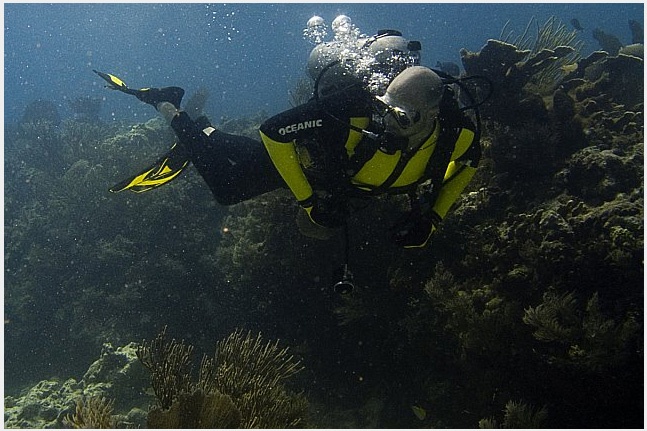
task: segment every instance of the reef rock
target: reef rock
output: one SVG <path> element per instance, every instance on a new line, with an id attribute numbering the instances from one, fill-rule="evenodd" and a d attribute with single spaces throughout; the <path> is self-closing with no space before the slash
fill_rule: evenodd
<path id="1" fill-rule="evenodd" d="M 543 285 L 575 290 L 604 291 L 606 286 L 600 281 L 613 274 L 618 285 L 634 286 L 642 277 L 643 236 L 642 231 L 644 166 L 643 61 L 640 57 L 621 54 L 614 57 L 605 52 L 596 52 L 577 62 L 577 67 L 558 84 L 551 97 L 541 97 L 542 106 L 534 106 L 535 116 L 532 120 L 520 114 L 491 110 L 486 120 L 487 133 L 484 142 L 484 158 L 480 172 L 484 182 L 477 192 L 467 193 L 446 226 L 455 223 L 458 232 L 462 227 L 476 225 L 473 231 L 479 233 L 464 242 L 475 245 L 470 254 L 474 256 L 489 256 L 489 267 L 500 273 L 513 273 L 516 265 L 532 269 L 526 280 L 540 280 Z M 518 69 L 519 59 L 525 52 L 493 40 L 480 53 L 463 56 L 468 73 L 485 74 L 500 85 L 506 85 L 508 78 L 516 82 L 510 86 L 518 89 L 524 82 L 523 75 L 508 73 Z M 503 101 L 493 100 L 491 106 L 504 104 L 519 105 L 518 97 Z M 465 267 L 477 267 L 481 262 L 467 255 Z M 590 275 L 587 285 L 583 284 L 582 274 Z M 483 214 L 491 214 L 492 220 L 483 220 Z M 611 298 L 616 292 L 604 292 Z M 530 98 L 521 93 L 521 100 Z M 482 280 L 474 285 L 488 284 Z"/>
<path id="2" fill-rule="evenodd" d="M 462 61 L 467 76 L 482 76 L 491 82 L 491 96 L 483 106 L 482 110 L 485 117 L 509 118 L 509 123 L 521 119 L 531 119 L 536 120 L 539 115 L 546 114 L 536 108 L 544 106 L 540 95 L 524 89 L 536 76 L 551 67 L 559 60 L 573 54 L 574 48 L 567 46 L 558 46 L 553 49 L 543 49 L 535 53 L 528 50 L 521 49 L 514 45 L 498 40 L 488 40 L 486 45 L 478 52 L 471 52 L 465 49 L 460 51 Z M 548 79 L 549 83 L 544 85 L 549 89 L 554 87 L 554 82 Z"/>
<path id="3" fill-rule="evenodd" d="M 565 77 L 560 86 L 573 94 L 576 99 L 581 102 L 588 98 L 598 106 L 594 111 L 609 110 L 610 106 L 601 102 L 607 102 L 622 105 L 631 110 L 641 110 L 644 103 L 644 61 L 636 55 L 620 54 L 616 56 L 609 56 L 601 52 L 594 52 L 588 57 L 579 61 L 577 70 Z"/>
<path id="4" fill-rule="evenodd" d="M 81 386 L 74 378 L 63 382 L 56 380 L 44 380 L 38 383 L 18 397 L 5 396 L 5 420 L 4 427 L 9 428 L 61 428 L 63 424 L 62 420 L 66 412 L 71 412 L 74 405 L 74 400 L 81 396 L 82 392 Z"/>
<path id="5" fill-rule="evenodd" d="M 630 55 L 643 59 L 644 59 L 644 45 L 641 43 L 633 43 L 635 44 L 628 45 L 623 47 L 619 52 L 619 54 Z"/>
<path id="6" fill-rule="evenodd" d="M 109 344 L 105 344 L 100 358 L 91 365 L 80 382 L 73 378 L 63 381 L 56 379 L 44 380 L 24 391 L 18 396 L 5 396 L 5 428 L 63 428 L 67 425 L 64 421 L 66 416 L 73 414 L 77 401 L 84 398 L 99 397 L 115 400 L 116 422 L 125 427 L 144 427 L 146 419 L 145 410 L 153 398 L 144 392 L 149 385 L 149 378 L 145 370 L 136 357 L 136 344 L 132 343 L 115 349 Z"/>

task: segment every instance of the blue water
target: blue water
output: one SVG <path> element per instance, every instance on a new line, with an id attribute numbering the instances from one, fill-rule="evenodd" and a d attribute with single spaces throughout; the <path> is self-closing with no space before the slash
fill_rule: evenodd
<path id="1" fill-rule="evenodd" d="M 482 47 L 488 38 L 498 38 L 506 21 L 510 21 L 509 28 L 521 33 L 532 16 L 542 23 L 553 14 L 567 24 L 576 17 L 585 29 L 581 33 L 585 54 L 600 47 L 590 34 L 595 27 L 618 36 L 625 45 L 632 42 L 627 20 L 643 21 L 643 4 L 627 4 L 225 4 L 8 4 L 4 6 L 5 50 L 5 122 L 17 121 L 28 103 L 41 97 L 59 104 L 62 117 L 71 115 L 65 99 L 88 95 L 106 97 L 101 119 L 142 121 L 155 115 L 149 107 L 125 95 L 109 92 L 91 69 L 115 73 L 133 87 L 180 85 L 190 92 L 202 86 L 212 93 L 207 112 L 214 119 L 254 114 L 261 110 L 273 115 L 289 106 L 288 92 L 304 73 L 304 65 L 312 45 L 302 37 L 302 31 L 311 15 L 320 15 L 329 23 L 339 14 L 347 14 L 364 34 L 372 34 L 379 29 L 389 28 L 401 30 L 405 36 L 423 43 L 423 65 L 434 66 L 438 60 L 460 62 L 459 49 L 464 48 L 474 51 Z"/>

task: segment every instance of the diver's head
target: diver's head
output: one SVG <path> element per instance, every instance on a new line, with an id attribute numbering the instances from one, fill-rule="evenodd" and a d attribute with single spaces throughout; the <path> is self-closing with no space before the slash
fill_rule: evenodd
<path id="1" fill-rule="evenodd" d="M 412 66 L 403 71 L 392 80 L 383 96 L 376 98 L 383 104 L 385 123 L 388 132 L 407 138 L 422 133 L 426 133 L 432 130 L 439 110 L 439 105 L 444 90 L 444 86 L 440 77 L 430 69 L 422 66 Z"/>

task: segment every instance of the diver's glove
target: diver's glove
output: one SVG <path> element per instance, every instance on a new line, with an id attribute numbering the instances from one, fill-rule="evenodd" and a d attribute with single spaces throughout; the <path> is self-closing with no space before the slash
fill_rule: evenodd
<path id="1" fill-rule="evenodd" d="M 346 200 L 335 196 L 336 195 L 320 196 L 313 194 L 310 198 L 303 202 L 301 204 L 312 222 L 320 226 L 328 228 L 338 228 L 344 225 L 348 216 L 348 206 Z"/>
<path id="2" fill-rule="evenodd" d="M 394 243 L 405 248 L 420 248 L 426 246 L 429 239 L 440 223 L 442 219 L 435 211 L 431 210 L 424 212 L 417 210 L 406 213 L 405 217 L 395 224 L 391 229 L 392 235 L 392 239 Z"/>
<path id="3" fill-rule="evenodd" d="M 170 102 L 176 109 L 180 109 L 180 105 L 185 91 L 179 87 L 165 87 L 163 88 L 149 88 L 137 90 L 135 96 L 140 100 L 151 105 L 157 109 L 158 105 L 162 102 Z"/>

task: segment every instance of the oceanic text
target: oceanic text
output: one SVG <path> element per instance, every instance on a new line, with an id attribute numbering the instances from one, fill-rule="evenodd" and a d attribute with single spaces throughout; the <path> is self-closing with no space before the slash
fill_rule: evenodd
<path id="1" fill-rule="evenodd" d="M 284 135 L 292 133 L 296 133 L 298 131 L 318 127 L 322 127 L 323 122 L 320 118 L 316 120 L 312 120 L 293 124 L 279 129 L 278 132 L 280 135 Z"/>

